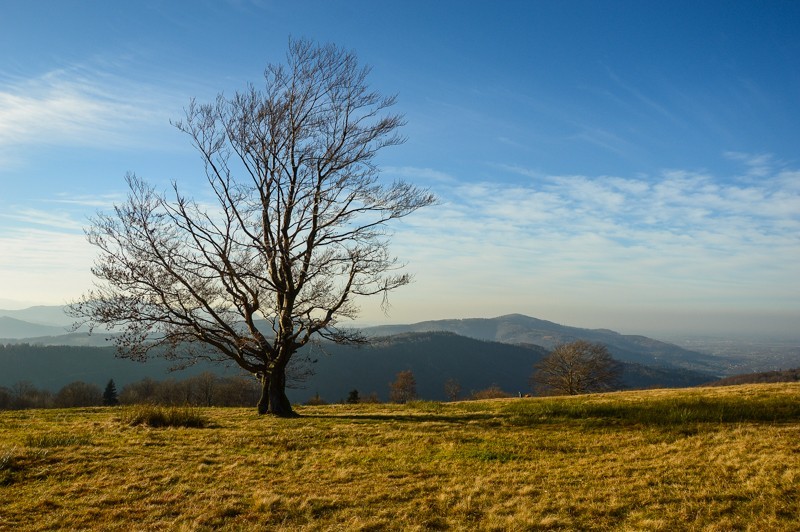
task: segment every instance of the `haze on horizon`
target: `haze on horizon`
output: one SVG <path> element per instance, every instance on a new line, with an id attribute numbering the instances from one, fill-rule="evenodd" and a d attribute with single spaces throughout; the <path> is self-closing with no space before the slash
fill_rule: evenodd
<path id="1" fill-rule="evenodd" d="M 125 197 L 124 174 L 131 171 L 164 189 L 175 179 L 201 201 L 208 196 L 200 159 L 185 136 L 171 126 L 192 97 L 204 102 L 259 81 L 265 64 L 282 59 L 289 36 L 302 36 L 351 48 L 373 69 L 369 82 L 378 91 L 398 94 L 396 111 L 406 114 L 406 144 L 383 151 L 379 163 L 386 179 L 401 178 L 433 189 L 442 203 L 414 214 L 396 227 L 391 249 L 415 275 L 415 283 L 392 294 L 389 315 L 381 314 L 379 300 L 363 300 L 361 324 L 409 323 L 433 319 L 488 317 L 518 313 L 577 327 L 608 328 L 631 334 L 723 334 L 795 336 L 800 329 L 800 98 L 800 4 L 792 2 L 670 2 L 428 2 L 378 3 L 360 0 L 345 3 L 230 0 L 226 2 L 150 1 L 124 4 L 33 0 L 5 5 L 0 31 L 0 310 L 73 301 L 90 286 L 93 251 L 82 236 L 88 217 Z"/>

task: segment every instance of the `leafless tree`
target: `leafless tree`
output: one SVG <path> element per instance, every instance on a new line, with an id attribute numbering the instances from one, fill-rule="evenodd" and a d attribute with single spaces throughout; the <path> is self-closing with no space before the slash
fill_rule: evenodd
<path id="1" fill-rule="evenodd" d="M 476 400 L 490 399 L 503 398 L 507 398 L 512 397 L 510 393 L 503 391 L 498 385 L 494 384 L 488 388 L 482 390 L 476 391 L 471 394 L 471 399 Z"/>
<path id="2" fill-rule="evenodd" d="M 184 119 L 174 124 L 189 136 L 203 159 L 214 208 L 186 197 L 175 182 L 169 192 L 160 192 L 135 175 L 128 175 L 129 197 L 110 214 L 96 215 L 86 237 L 100 252 L 93 271 L 96 287 L 70 306 L 74 316 L 92 326 L 107 326 L 122 334 L 115 338 L 120 356 L 143 360 L 152 355 L 185 360 L 231 360 L 260 379 L 262 392 L 257 411 L 282 416 L 295 415 L 285 392 L 287 367 L 296 351 L 318 336 L 341 343 L 364 341 L 360 333 L 340 327 L 340 321 L 358 316 L 357 296 L 383 295 L 410 282 L 397 259 L 389 254 L 390 223 L 436 201 L 432 194 L 405 182 L 383 183 L 374 159 L 380 149 L 403 142 L 397 131 L 404 119 L 388 111 L 396 100 L 371 91 L 366 84 L 369 68 L 359 66 L 355 54 L 332 45 L 320 46 L 305 40 L 290 41 L 285 64 L 269 64 L 262 89 L 251 86 L 229 98 L 220 94 L 213 104 L 189 103 Z"/>
<path id="3" fill-rule="evenodd" d="M 209 371 L 205 371 L 189 379 L 191 387 L 193 402 L 205 406 L 213 406 L 214 397 L 219 378 Z"/>
<path id="4" fill-rule="evenodd" d="M 417 394 L 416 389 L 416 381 L 412 371 L 410 369 L 397 373 L 396 378 L 389 386 L 390 388 L 390 401 L 397 403 L 405 403 L 416 398 Z"/>
<path id="5" fill-rule="evenodd" d="M 62 408 L 97 406 L 103 404 L 103 397 L 100 388 L 96 385 L 80 381 L 76 381 L 66 385 L 60 389 L 54 398 L 55 405 Z"/>
<path id="6" fill-rule="evenodd" d="M 449 378 L 444 384 L 444 390 L 447 397 L 449 401 L 456 401 L 461 393 L 461 387 L 460 383 L 457 379 Z"/>
<path id="7" fill-rule="evenodd" d="M 559 394 L 574 395 L 612 390 L 619 387 L 619 380 L 621 373 L 621 365 L 613 359 L 604 345 L 580 340 L 571 343 L 558 345 L 551 353 L 537 364 L 531 380 L 533 387 L 543 394 Z"/>

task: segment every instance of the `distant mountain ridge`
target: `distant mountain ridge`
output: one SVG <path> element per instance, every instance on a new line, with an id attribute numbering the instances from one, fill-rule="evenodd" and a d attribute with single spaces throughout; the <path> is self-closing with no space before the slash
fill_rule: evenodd
<path id="1" fill-rule="evenodd" d="M 476 318 L 427 321 L 412 324 L 369 327 L 362 330 L 370 336 L 383 336 L 408 332 L 424 332 L 445 331 L 472 338 L 512 344 L 531 344 L 551 349 L 557 345 L 581 339 L 606 345 L 613 356 L 618 360 L 658 367 L 678 367 L 694 371 L 710 373 L 720 373 L 720 358 L 685 349 L 675 345 L 638 335 L 623 335 L 607 329 L 587 329 L 568 326 L 519 314 L 510 314 L 493 318 Z"/>
<path id="2" fill-rule="evenodd" d="M 709 383 L 708 386 L 727 386 L 747 384 L 764 383 L 795 382 L 800 381 L 800 367 L 786 370 L 780 370 L 734 375 Z"/>
<path id="3" fill-rule="evenodd" d="M 13 310 L 6 310 L 0 309 L 0 316 L 4 316 L 28 322 L 35 324 L 66 327 L 70 326 L 75 320 L 66 313 L 67 305 L 61 305 L 59 306 L 35 306 L 23 309 Z"/>
<path id="4" fill-rule="evenodd" d="M 0 316 L 0 339 L 19 339 L 32 337 L 51 336 L 63 335 L 68 332 L 63 326 L 38 324 L 25 321 L 7 316 Z"/>
<path id="5" fill-rule="evenodd" d="M 567 326 L 519 314 L 511 314 L 493 318 L 476 318 L 427 321 L 403 325 L 391 325 L 363 328 L 364 333 L 374 338 L 413 333 L 448 332 L 467 338 L 513 345 L 551 349 L 556 345 L 580 339 L 605 344 L 616 359 L 653 368 L 676 368 L 711 375 L 725 374 L 723 358 L 701 353 L 639 335 L 625 335 L 606 329 L 589 329 Z M 67 325 L 72 323 L 72 319 L 65 313 L 66 306 L 54 307 L 32 307 L 28 309 L 9 311 L 0 310 L 0 343 L 4 340 L 14 343 L 23 342 L 46 345 L 98 346 L 109 345 L 108 334 L 100 333 L 90 336 L 85 333 L 68 333 Z"/>
<path id="6" fill-rule="evenodd" d="M 14 340 L 37 337 L 58 336 L 67 334 L 74 319 L 66 315 L 66 306 L 36 306 L 30 308 L 15 310 L 0 310 L 0 340 Z"/>

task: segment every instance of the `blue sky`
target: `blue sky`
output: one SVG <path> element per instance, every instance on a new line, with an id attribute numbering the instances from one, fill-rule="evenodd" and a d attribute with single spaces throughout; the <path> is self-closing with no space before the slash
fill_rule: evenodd
<path id="1" fill-rule="evenodd" d="M 63 303 L 77 297 L 90 286 L 94 253 L 81 232 L 90 216 L 125 197 L 124 173 L 131 171 L 164 188 L 173 180 L 203 197 L 202 164 L 186 137 L 171 126 L 193 96 L 202 102 L 260 81 L 266 63 L 282 61 L 289 36 L 332 42 L 355 51 L 363 63 L 373 66 L 370 84 L 381 92 L 398 95 L 397 111 L 405 115 L 407 143 L 384 151 L 379 159 L 386 179 L 403 178 L 433 189 L 442 203 L 410 217 L 396 227 L 392 249 L 415 275 L 415 283 L 392 294 L 390 314 L 382 315 L 379 300 L 362 301 L 362 322 L 379 323 L 522 313 L 570 325 L 611 328 L 626 333 L 795 333 L 800 325 L 800 2 L 510 1 L 142 1 L 134 2 L 9 0 L 0 10 L 0 308 Z"/>

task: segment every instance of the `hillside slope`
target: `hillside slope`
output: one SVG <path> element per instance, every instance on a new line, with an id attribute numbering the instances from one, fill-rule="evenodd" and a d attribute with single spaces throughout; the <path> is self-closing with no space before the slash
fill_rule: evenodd
<path id="1" fill-rule="evenodd" d="M 67 329 L 62 326 L 37 324 L 7 316 L 0 316 L 0 339 L 7 339 L 11 340 L 28 338 L 32 337 L 53 336 L 67 334 Z"/>
<path id="2" fill-rule="evenodd" d="M 388 399 L 388 386 L 399 371 L 410 370 L 415 374 L 419 397 L 434 400 L 445 400 L 444 382 L 453 378 L 460 383 L 463 396 L 495 385 L 512 394 L 524 394 L 530 391 L 528 381 L 535 363 L 548 353 L 546 349 L 536 346 L 523 346 L 473 339 L 446 332 L 430 333 L 410 333 L 374 339 L 373 345 L 362 347 L 320 344 L 301 351 L 317 361 L 312 367 L 316 373 L 299 388 L 290 390 L 288 395 L 293 401 L 302 402 L 317 394 L 329 401 L 339 401 L 347 397 L 350 390 L 357 389 L 363 397 L 374 392 L 383 400 Z M 0 386 L 10 386 L 19 381 L 28 381 L 38 387 L 55 391 L 69 382 L 80 380 L 102 386 L 112 377 L 119 386 L 147 377 L 161 380 L 169 378 L 182 379 L 207 370 L 226 375 L 242 373 L 238 368 L 201 363 L 176 373 L 169 373 L 170 362 L 158 358 L 144 364 L 115 357 L 112 347 L 39 346 L 23 344 L 0 346 L 0 366 L 6 369 L 0 375 Z M 631 388 L 694 386 L 714 379 L 708 375 L 675 368 L 652 368 L 637 364 L 624 363 L 623 384 Z"/>
<path id="3" fill-rule="evenodd" d="M 316 392 L 327 401 L 338 401 L 346 397 L 350 390 L 357 389 L 362 395 L 376 392 L 381 399 L 388 399 L 388 386 L 398 371 L 409 370 L 414 372 L 419 396 L 426 399 L 445 400 L 444 383 L 449 379 L 455 379 L 461 384 L 462 396 L 496 385 L 505 391 L 516 395 L 530 392 L 529 380 L 535 363 L 548 353 L 547 349 L 533 345 L 515 345 L 499 342 L 474 339 L 448 332 L 426 332 L 422 333 L 406 333 L 376 338 L 373 345 L 359 348 L 347 346 L 327 345 L 322 347 L 329 355 L 314 350 L 310 352 L 317 361 L 315 365 L 316 374 L 304 386 L 304 390 L 296 390 L 289 395 L 295 397 L 313 396 Z M 710 375 L 677 368 L 654 368 L 632 363 L 624 363 L 622 380 L 625 387 L 634 388 L 695 386 L 714 379 Z"/>
<path id="4" fill-rule="evenodd" d="M 800 368 L 794 368 L 794 369 L 752 373 L 731 376 L 709 383 L 708 386 L 726 386 L 748 384 L 773 383 L 790 382 L 796 382 L 800 381 Z"/>
<path id="5" fill-rule="evenodd" d="M 560 325 L 552 322 L 518 314 L 513 314 L 492 318 L 477 318 L 427 321 L 413 324 L 371 327 L 363 330 L 369 335 L 382 336 L 407 332 L 422 332 L 445 331 L 472 338 L 514 344 L 533 344 L 551 349 L 556 345 L 580 339 L 605 344 L 613 356 L 618 360 L 658 367 L 669 366 L 714 374 L 720 373 L 720 358 L 685 349 L 675 345 L 638 335 L 623 335 L 607 329 L 587 329 Z"/>

